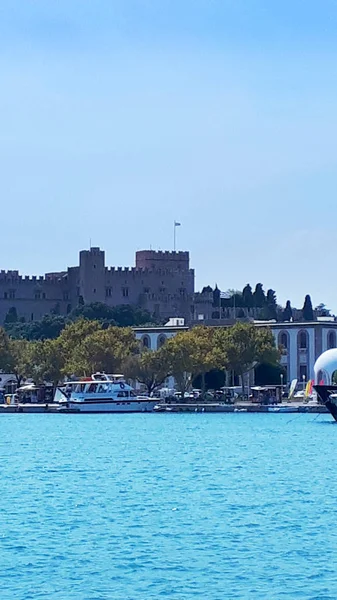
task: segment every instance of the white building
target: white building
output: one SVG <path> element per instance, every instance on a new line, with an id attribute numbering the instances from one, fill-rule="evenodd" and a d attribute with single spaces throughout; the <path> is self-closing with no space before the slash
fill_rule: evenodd
<path id="1" fill-rule="evenodd" d="M 284 368 L 286 374 L 283 383 L 289 382 L 295 378 L 301 381 L 314 378 L 314 365 L 317 359 L 325 350 L 337 347 L 337 323 L 331 318 L 321 318 L 313 322 L 291 322 L 281 323 L 266 321 L 255 321 L 254 324 L 258 327 L 269 327 L 273 332 L 276 344 L 283 347 L 284 353 L 281 358 L 281 364 Z M 140 340 L 145 347 L 154 350 L 159 348 L 170 338 L 182 331 L 187 331 L 188 327 L 183 325 L 181 319 L 177 325 L 172 319 L 167 325 L 160 327 L 140 327 L 134 328 L 136 338 Z"/>

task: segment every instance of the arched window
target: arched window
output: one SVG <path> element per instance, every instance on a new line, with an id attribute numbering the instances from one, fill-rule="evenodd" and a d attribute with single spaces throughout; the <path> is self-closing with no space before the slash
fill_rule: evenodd
<path id="1" fill-rule="evenodd" d="M 151 341 L 149 336 L 148 335 L 144 335 L 142 338 L 142 344 L 144 348 L 150 349 L 151 347 Z"/>
<path id="2" fill-rule="evenodd" d="M 300 349 L 307 349 L 308 347 L 308 333 L 305 331 L 300 331 L 298 335 L 298 344 Z"/>
<path id="3" fill-rule="evenodd" d="M 161 348 L 165 343 L 166 341 L 166 336 L 164 334 L 160 334 L 157 340 L 157 349 Z"/>
<path id="4" fill-rule="evenodd" d="M 287 332 L 280 332 L 279 335 L 279 346 L 286 350 L 288 349 L 288 336 Z"/>
<path id="5" fill-rule="evenodd" d="M 336 347 L 336 332 L 334 331 L 329 331 L 328 336 L 328 349 L 331 349 Z"/>

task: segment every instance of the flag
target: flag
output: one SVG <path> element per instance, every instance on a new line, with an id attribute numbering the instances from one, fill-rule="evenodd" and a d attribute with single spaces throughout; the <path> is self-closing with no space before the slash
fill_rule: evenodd
<path id="1" fill-rule="evenodd" d="M 288 399 L 291 400 L 294 395 L 296 387 L 298 381 L 297 379 L 293 379 L 291 383 L 288 396 Z"/>
<path id="2" fill-rule="evenodd" d="M 223 299 L 227 299 L 231 298 L 231 294 L 228 292 L 220 291 L 220 298 Z"/>
<path id="3" fill-rule="evenodd" d="M 312 394 L 313 382 L 314 381 L 310 380 L 307 383 L 305 393 L 305 397 L 309 397 Z"/>
<path id="4" fill-rule="evenodd" d="M 174 226 L 176 227 L 181 226 L 181 223 L 176 221 L 174 221 Z"/>

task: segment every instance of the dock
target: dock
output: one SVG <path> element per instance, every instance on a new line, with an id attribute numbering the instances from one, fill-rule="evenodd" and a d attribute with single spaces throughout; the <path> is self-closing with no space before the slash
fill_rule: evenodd
<path id="1" fill-rule="evenodd" d="M 17 404 L 0 404 L 0 413 L 8 414 L 11 413 L 57 413 L 59 405 L 56 403 L 47 403 L 49 404 L 43 403 L 19 403 Z"/>
<path id="2" fill-rule="evenodd" d="M 293 402 L 289 403 L 284 403 L 276 405 L 265 405 L 257 403 L 245 402 L 234 403 L 236 404 L 214 403 L 191 403 L 169 404 L 160 403 L 158 412 L 189 412 L 228 413 L 246 412 L 247 413 L 275 413 L 279 412 L 325 414 L 329 412 L 325 406 L 321 404 L 297 403 Z"/>
<path id="3" fill-rule="evenodd" d="M 325 406 L 321 404 L 297 403 L 284 403 L 276 405 L 264 405 L 256 403 L 244 402 L 235 403 L 235 404 L 195 402 L 196 403 L 177 403 L 172 404 L 158 403 L 159 410 L 157 410 L 158 414 L 163 413 L 199 412 L 216 413 L 275 413 L 280 412 L 324 414 L 329 412 Z M 37 413 L 60 414 L 58 410 L 59 404 L 55 403 L 20 403 L 16 404 L 0 404 L 0 413 L 4 414 L 21 413 Z"/>

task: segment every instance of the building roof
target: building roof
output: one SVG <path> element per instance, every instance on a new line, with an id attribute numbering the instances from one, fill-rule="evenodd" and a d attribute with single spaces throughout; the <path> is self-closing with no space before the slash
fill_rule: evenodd
<path id="1" fill-rule="evenodd" d="M 166 326 L 162 325 L 164 326 L 145 327 L 147 326 L 141 327 L 143 326 L 132 327 L 133 331 L 138 332 L 144 332 L 148 333 L 153 332 L 153 333 L 157 332 L 184 331 L 188 330 L 190 328 L 187 326 Z"/>

